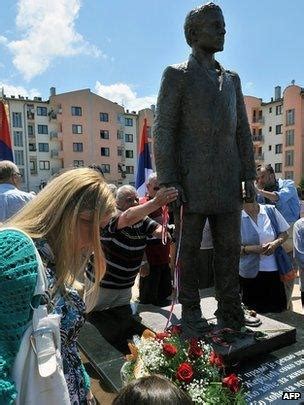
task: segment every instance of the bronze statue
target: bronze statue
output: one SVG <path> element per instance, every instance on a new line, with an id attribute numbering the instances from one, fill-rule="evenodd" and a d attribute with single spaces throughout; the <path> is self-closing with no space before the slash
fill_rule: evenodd
<path id="1" fill-rule="evenodd" d="M 185 336 L 199 336 L 209 328 L 208 324 L 201 314 L 198 284 L 197 254 L 200 244 L 204 223 L 208 216 L 212 234 L 215 252 L 214 260 L 216 297 L 218 304 L 216 315 L 219 327 L 228 327 L 239 330 L 244 324 L 244 316 L 240 301 L 238 275 L 240 248 L 240 214 L 242 202 L 242 192 L 241 183 L 245 182 L 245 196 L 247 201 L 253 200 L 255 194 L 253 182 L 256 174 L 251 135 L 246 113 L 239 76 L 235 73 L 224 69 L 214 58 L 215 53 L 223 50 L 224 38 L 226 32 L 224 18 L 220 7 L 211 2 L 191 11 L 186 18 L 184 28 L 186 40 L 192 50 L 189 60 L 184 63 L 167 67 L 163 74 L 157 104 L 156 116 L 153 133 L 156 168 L 160 185 L 175 186 L 179 191 L 179 204 L 184 204 L 184 216 L 181 249 L 181 273 L 179 301 L 182 305 L 182 326 Z M 179 219 L 178 204 L 175 204 L 175 219 Z"/>

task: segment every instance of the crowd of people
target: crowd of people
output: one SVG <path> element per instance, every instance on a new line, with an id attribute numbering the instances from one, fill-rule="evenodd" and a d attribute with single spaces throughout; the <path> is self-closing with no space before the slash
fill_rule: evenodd
<path id="1" fill-rule="evenodd" d="M 77 338 L 86 316 L 96 325 L 104 337 L 123 352 L 127 352 L 127 339 L 135 333 L 141 334 L 142 328 L 135 320 L 131 305 L 132 291 L 136 278 L 140 275 L 139 296 L 141 304 L 168 305 L 172 289 L 172 272 L 171 257 L 174 253 L 174 235 L 164 235 L 163 221 L 173 222 L 164 215 L 163 208 L 176 200 L 178 192 L 174 187 L 159 187 L 156 172 L 147 181 L 147 196 L 140 200 L 134 187 L 127 185 L 117 187 L 106 183 L 101 173 L 95 168 L 79 168 L 66 171 L 55 177 L 35 196 L 20 190 L 20 175 L 17 165 L 3 160 L 0 164 L 0 273 L 0 403 L 13 404 L 19 394 L 11 373 L 23 337 L 33 316 L 33 310 L 38 304 L 34 302 L 38 268 L 38 256 L 42 260 L 47 281 L 48 311 L 60 315 L 61 355 L 64 374 L 71 404 L 93 404 L 94 400 L 90 387 L 90 381 L 79 355 L 77 344 Z M 290 180 L 277 179 L 270 165 L 259 167 L 256 185 L 257 199 L 252 203 L 244 203 L 241 220 L 240 274 L 241 296 L 246 307 L 261 312 L 280 312 L 289 308 L 296 267 L 300 270 L 301 296 L 303 306 L 304 275 L 304 218 L 300 218 L 300 202 L 294 183 Z M 167 403 L 187 403 L 180 392 L 170 383 L 161 378 L 153 377 L 134 382 L 115 399 L 114 404 L 127 404 L 130 398 L 139 398 L 148 391 L 153 393 L 153 387 L 164 387 L 156 391 L 168 396 Z M 284 278 L 276 254 L 283 246 L 289 258 L 292 267 L 285 270 Z M 212 250 L 212 236 L 207 224 L 202 232 L 202 249 Z"/>

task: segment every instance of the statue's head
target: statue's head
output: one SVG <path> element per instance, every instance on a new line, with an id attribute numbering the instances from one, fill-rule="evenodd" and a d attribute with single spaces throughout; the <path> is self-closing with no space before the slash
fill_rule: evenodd
<path id="1" fill-rule="evenodd" d="M 221 8 L 217 5 L 213 3 L 208 3 L 190 11 L 186 17 L 184 27 L 185 37 L 188 45 L 194 49 L 201 49 L 211 53 L 214 53 L 223 50 L 225 33 L 226 33 L 225 27 L 225 23 Z"/>

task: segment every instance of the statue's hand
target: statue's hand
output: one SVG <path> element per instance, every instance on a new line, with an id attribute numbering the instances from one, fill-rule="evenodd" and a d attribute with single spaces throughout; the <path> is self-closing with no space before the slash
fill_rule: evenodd
<path id="1" fill-rule="evenodd" d="M 165 184 L 161 184 L 161 187 L 165 186 L 166 187 L 173 187 L 178 190 L 178 194 L 177 199 L 170 204 L 173 210 L 179 209 L 181 205 L 182 205 L 187 202 L 186 197 L 184 191 L 182 187 L 179 183 L 167 183 Z"/>
<path id="2" fill-rule="evenodd" d="M 248 180 L 246 181 L 245 182 L 245 191 L 243 199 L 244 199 L 244 202 L 251 203 L 255 201 L 256 197 L 256 189 L 253 180 Z"/>

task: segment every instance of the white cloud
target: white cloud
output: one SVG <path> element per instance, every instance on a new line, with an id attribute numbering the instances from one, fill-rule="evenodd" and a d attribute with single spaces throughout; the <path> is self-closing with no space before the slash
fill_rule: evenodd
<path id="1" fill-rule="evenodd" d="M 105 98 L 124 106 L 132 111 L 138 111 L 145 108 L 152 106 L 150 105 L 156 103 L 156 96 L 154 95 L 143 97 L 137 97 L 137 93 L 132 90 L 130 86 L 124 83 L 117 83 L 110 85 L 103 85 L 101 82 L 97 81 L 95 85 L 95 90 L 97 94 Z"/>
<path id="2" fill-rule="evenodd" d="M 22 33 L 22 39 L 9 42 L 5 41 L 5 37 L 0 37 L 0 43 L 5 44 L 10 49 L 13 54 L 13 64 L 24 77 L 27 81 L 45 71 L 56 57 L 64 57 L 82 54 L 96 57 L 103 56 L 101 50 L 87 42 L 75 29 L 75 21 L 78 17 L 79 10 L 81 6 L 81 0 L 19 0 L 16 21 L 16 26 Z"/>
<path id="3" fill-rule="evenodd" d="M 0 81 L 0 89 L 4 88 L 4 93 L 8 98 L 12 95 L 18 97 L 18 95 L 25 96 L 29 97 L 31 99 L 36 96 L 40 96 L 40 92 L 36 89 L 30 89 L 28 90 L 21 86 L 15 86 L 5 82 Z"/>
<path id="4" fill-rule="evenodd" d="M 8 43 L 8 39 L 5 37 L 1 35 L 0 36 L 0 44 L 5 45 Z"/>

